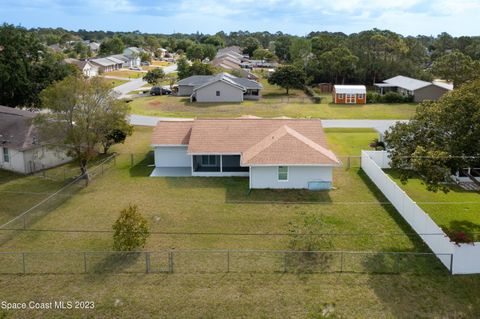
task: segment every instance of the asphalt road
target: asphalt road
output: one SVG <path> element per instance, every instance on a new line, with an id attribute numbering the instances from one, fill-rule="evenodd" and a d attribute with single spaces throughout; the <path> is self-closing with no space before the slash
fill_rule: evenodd
<path id="1" fill-rule="evenodd" d="M 324 128 L 372 128 L 382 133 L 384 132 L 391 126 L 397 122 L 406 122 L 406 120 L 321 120 Z M 130 122 L 132 125 L 149 126 L 155 126 L 157 122 L 161 120 L 166 121 L 178 121 L 193 120 L 190 118 L 171 118 L 146 116 L 140 115 L 136 115 L 132 114 L 130 117 Z"/>

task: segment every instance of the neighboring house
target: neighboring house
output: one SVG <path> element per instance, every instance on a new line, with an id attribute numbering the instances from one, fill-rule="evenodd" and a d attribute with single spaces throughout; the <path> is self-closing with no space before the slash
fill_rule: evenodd
<path id="1" fill-rule="evenodd" d="M 3 106 L 0 106 L 0 169 L 2 169 L 24 174 L 32 173 L 44 169 L 62 164 L 72 160 L 61 149 L 54 147 L 48 147 L 39 139 L 37 130 L 31 122 L 37 114 L 35 113 Z"/>
<path id="2" fill-rule="evenodd" d="M 90 49 L 91 51 L 95 53 L 99 51 L 100 47 L 100 44 L 96 42 L 87 42 L 86 44 Z"/>
<path id="3" fill-rule="evenodd" d="M 109 59 L 113 58 L 122 62 L 122 67 L 127 68 L 132 67 L 133 64 L 132 59 L 131 59 L 126 56 L 122 54 L 119 54 L 110 56 L 106 57 Z"/>
<path id="4" fill-rule="evenodd" d="M 333 103 L 338 104 L 366 104 L 366 87 L 363 85 L 333 85 L 332 98 Z"/>
<path id="5" fill-rule="evenodd" d="M 94 59 L 91 59 L 89 62 L 98 67 L 99 73 L 111 72 L 112 71 L 116 70 L 121 69 L 123 65 L 123 61 L 116 59 L 113 60 L 108 58 L 98 58 Z"/>
<path id="6" fill-rule="evenodd" d="M 58 43 L 57 44 L 53 44 L 48 46 L 50 49 L 57 53 L 63 52 L 64 50 Z"/>
<path id="7" fill-rule="evenodd" d="M 158 52 L 158 56 L 161 58 L 164 58 L 167 54 L 168 52 L 169 51 L 163 48 L 160 48 L 156 51 Z"/>
<path id="8" fill-rule="evenodd" d="M 258 100 L 260 97 L 260 92 L 263 87 L 260 83 L 246 78 L 239 78 L 226 73 L 220 73 L 213 76 L 194 76 L 183 79 L 178 82 L 178 96 L 190 96 L 192 101 L 203 102 L 241 102 L 246 99 L 251 100 Z"/>
<path id="9" fill-rule="evenodd" d="M 384 94 L 388 92 L 396 92 L 406 96 L 413 96 L 413 102 L 421 102 L 425 100 L 437 100 L 446 93 L 453 90 L 453 85 L 447 83 L 434 81 L 435 82 L 430 82 L 419 80 L 400 75 L 386 80 L 381 83 L 377 83 L 375 84 L 380 94 Z"/>
<path id="10" fill-rule="evenodd" d="M 140 54 L 146 52 L 146 51 L 141 48 L 135 47 L 131 47 L 124 49 L 123 54 L 123 55 L 130 59 L 130 66 L 128 67 L 140 67 L 141 65 L 141 59 Z"/>
<path id="11" fill-rule="evenodd" d="M 255 189 L 288 189 L 292 188 L 303 189 L 332 189 L 333 169 L 341 164 L 333 152 L 328 149 L 325 135 L 320 120 L 286 119 L 243 119 L 196 120 L 186 121 L 160 121 L 155 128 L 152 137 L 155 159 L 155 169 L 150 176 L 204 176 L 208 177 L 241 176 L 249 177 L 249 187 Z"/>
<path id="12" fill-rule="evenodd" d="M 68 59 L 64 59 L 65 63 L 74 65 L 79 68 L 82 73 L 85 77 L 93 77 L 98 75 L 98 70 L 99 68 L 88 61 L 86 61 L 70 58 L 66 58 Z"/>

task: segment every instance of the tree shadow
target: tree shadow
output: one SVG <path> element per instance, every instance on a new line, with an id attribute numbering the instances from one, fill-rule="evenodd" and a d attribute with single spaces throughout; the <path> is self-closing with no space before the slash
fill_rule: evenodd
<path id="1" fill-rule="evenodd" d="M 113 274 L 124 273 L 140 273 L 146 271 L 145 262 L 142 262 L 141 256 L 145 256 L 145 254 L 140 252 L 116 252 L 106 253 L 102 252 L 101 260 L 92 264 L 92 259 L 97 255 L 94 253 L 89 253 L 87 259 L 87 273 L 92 275 L 96 278 L 100 277 L 107 277 Z"/>

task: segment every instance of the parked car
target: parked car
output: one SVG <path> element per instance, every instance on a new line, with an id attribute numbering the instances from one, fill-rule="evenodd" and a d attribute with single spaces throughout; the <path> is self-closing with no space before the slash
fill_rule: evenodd
<path id="1" fill-rule="evenodd" d="M 141 71 L 143 70 L 139 67 L 131 67 L 128 69 L 132 70 L 137 71 Z"/>
<path id="2" fill-rule="evenodd" d="M 150 62 L 146 61 L 145 61 L 141 63 L 143 66 L 150 66 Z"/>
<path id="3" fill-rule="evenodd" d="M 171 95 L 172 93 L 172 91 L 171 90 L 156 86 L 154 87 L 152 87 L 150 91 L 150 95 Z"/>

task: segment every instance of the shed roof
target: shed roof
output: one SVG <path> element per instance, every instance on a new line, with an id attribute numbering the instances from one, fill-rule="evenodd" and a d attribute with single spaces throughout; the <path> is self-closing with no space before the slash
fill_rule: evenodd
<path id="1" fill-rule="evenodd" d="M 37 131 L 31 121 L 38 114 L 31 112 L 17 109 L 4 106 L 0 106 L 0 146 L 18 150 L 25 150 L 34 147 L 38 144 L 37 135 Z"/>
<path id="2" fill-rule="evenodd" d="M 366 87 L 363 85 L 334 85 L 335 91 L 336 93 L 345 94 L 366 94 Z"/>

